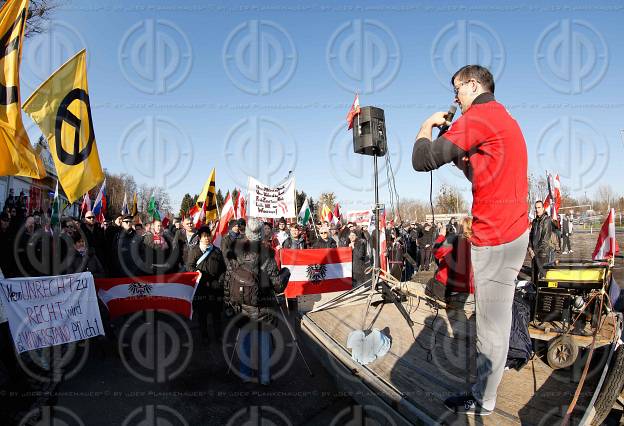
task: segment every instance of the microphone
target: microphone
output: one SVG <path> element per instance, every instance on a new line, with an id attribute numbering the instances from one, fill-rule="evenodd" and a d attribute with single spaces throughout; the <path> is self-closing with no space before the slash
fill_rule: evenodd
<path id="1" fill-rule="evenodd" d="M 451 123 L 453 119 L 457 109 L 456 105 L 451 105 L 445 117 L 446 122 Z M 439 126 L 439 130 L 438 137 L 442 136 L 443 134 L 447 132 L 450 127 L 450 124 L 445 124 L 441 126 Z"/>

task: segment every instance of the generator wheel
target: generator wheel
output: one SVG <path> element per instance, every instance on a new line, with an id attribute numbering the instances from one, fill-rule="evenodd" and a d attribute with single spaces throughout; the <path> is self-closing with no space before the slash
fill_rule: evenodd
<path id="1" fill-rule="evenodd" d="M 593 408 L 593 417 L 590 424 L 593 426 L 601 425 L 604 420 L 609 414 L 613 407 L 618 397 L 624 388 L 624 345 L 620 345 L 614 354 L 608 371 Z"/>
<path id="2" fill-rule="evenodd" d="M 568 367 L 574 364 L 579 352 L 579 347 L 571 336 L 567 335 L 561 335 L 551 340 L 548 345 L 547 358 L 548 365 L 555 370 Z"/>

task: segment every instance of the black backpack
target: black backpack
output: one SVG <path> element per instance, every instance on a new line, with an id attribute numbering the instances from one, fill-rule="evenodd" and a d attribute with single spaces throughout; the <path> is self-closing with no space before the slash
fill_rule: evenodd
<path id="1" fill-rule="evenodd" d="M 235 263 L 229 275 L 229 281 L 227 284 L 229 287 L 229 295 L 231 303 L 240 305 L 259 306 L 260 293 L 259 288 L 259 267 L 258 254 L 249 252 L 242 255 L 240 260 Z"/>

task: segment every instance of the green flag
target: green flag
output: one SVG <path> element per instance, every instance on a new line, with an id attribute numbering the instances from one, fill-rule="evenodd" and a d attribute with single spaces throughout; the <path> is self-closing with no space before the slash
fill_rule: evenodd
<path id="1" fill-rule="evenodd" d="M 298 216 L 298 222 L 301 224 L 306 225 L 309 221 L 311 217 L 311 212 L 307 198 L 302 206 Z"/>
<path id="2" fill-rule="evenodd" d="M 54 227 L 60 224 L 60 213 L 61 209 L 60 208 L 59 185 L 58 178 L 57 180 L 52 207 L 50 223 L 52 227 Z"/>
<path id="3" fill-rule="evenodd" d="M 154 194 L 152 194 L 150 198 L 149 203 L 147 210 L 148 215 L 153 219 L 151 220 L 161 220 L 160 215 L 157 204 L 155 200 Z"/>

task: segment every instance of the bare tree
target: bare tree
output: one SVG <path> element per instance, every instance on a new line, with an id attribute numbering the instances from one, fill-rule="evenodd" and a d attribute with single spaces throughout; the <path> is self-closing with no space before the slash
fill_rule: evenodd
<path id="1" fill-rule="evenodd" d="M 435 202 L 436 211 L 443 213 L 457 213 L 466 210 L 466 203 L 458 189 L 445 184 L 442 185 L 438 194 L 436 197 Z"/>
<path id="2" fill-rule="evenodd" d="M 616 203 L 616 199 L 617 197 L 611 186 L 608 184 L 602 184 L 597 188 L 595 195 L 595 206 L 594 208 L 600 211 L 606 211 L 610 207 Z"/>
<path id="3" fill-rule="evenodd" d="M 322 209 L 323 204 L 327 205 L 332 211 L 334 207 L 336 202 L 336 197 L 334 193 L 332 192 L 325 192 L 320 195 L 318 204 Z"/>
<path id="4" fill-rule="evenodd" d="M 30 0 L 28 15 L 26 19 L 26 29 L 25 36 L 28 37 L 33 35 L 42 33 L 46 31 L 46 24 L 49 20 L 52 13 L 58 6 L 57 0 Z M 0 1 L 0 6 L 4 6 L 6 1 Z"/>

